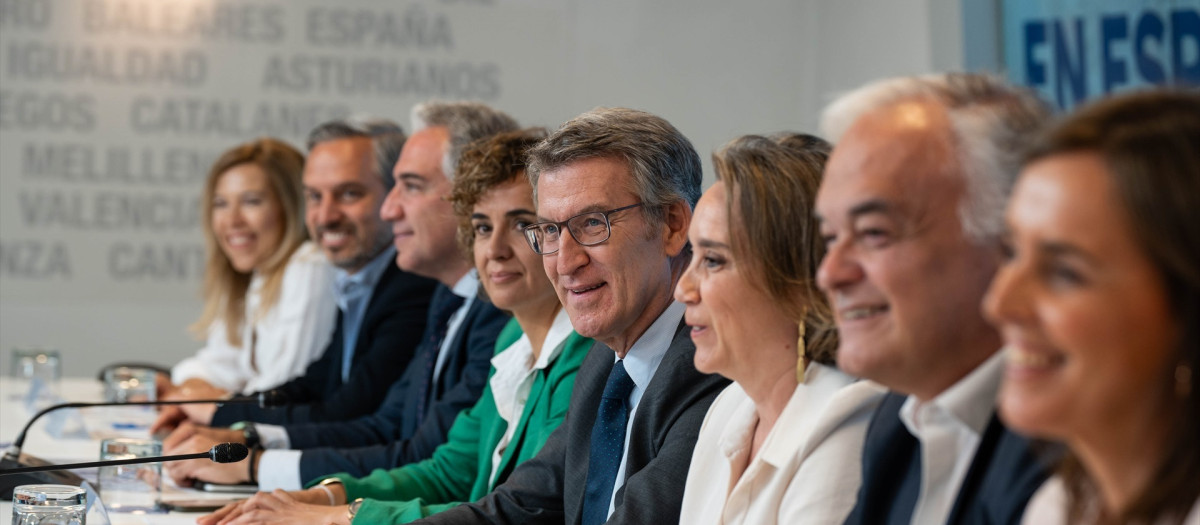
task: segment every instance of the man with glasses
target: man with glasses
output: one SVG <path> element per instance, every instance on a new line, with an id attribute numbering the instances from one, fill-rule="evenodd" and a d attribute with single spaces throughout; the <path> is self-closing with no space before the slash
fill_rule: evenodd
<path id="1" fill-rule="evenodd" d="M 580 368 L 567 417 L 536 457 L 516 467 L 506 482 L 481 500 L 433 516 L 420 523 L 496 523 L 529 524 L 676 523 L 691 455 L 700 425 L 712 400 L 728 381 L 697 372 L 693 364 L 694 347 L 683 319 L 683 305 L 673 302 L 672 290 L 691 256 L 685 235 L 700 191 L 701 173 L 699 158 L 689 141 L 664 119 L 629 109 L 596 109 L 565 124 L 530 153 L 529 168 L 540 222 L 525 229 L 530 246 L 543 256 L 544 266 L 577 332 L 598 341 Z"/>

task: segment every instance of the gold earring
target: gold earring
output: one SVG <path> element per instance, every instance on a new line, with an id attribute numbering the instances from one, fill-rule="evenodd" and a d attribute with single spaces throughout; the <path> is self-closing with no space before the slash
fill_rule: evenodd
<path id="1" fill-rule="evenodd" d="M 1190 366 L 1184 363 L 1180 363 L 1175 370 L 1175 390 L 1176 396 L 1180 399 L 1186 398 L 1191 392 L 1191 386 L 1192 370 Z"/>
<path id="2" fill-rule="evenodd" d="M 806 332 L 806 323 L 802 320 L 801 320 L 798 327 L 799 334 L 797 344 L 797 353 L 798 357 L 796 374 L 798 383 L 803 383 L 804 379 L 807 359 L 805 338 Z"/>

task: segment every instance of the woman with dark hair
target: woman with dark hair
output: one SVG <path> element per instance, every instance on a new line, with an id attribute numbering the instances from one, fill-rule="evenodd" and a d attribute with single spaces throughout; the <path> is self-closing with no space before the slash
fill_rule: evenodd
<path id="1" fill-rule="evenodd" d="M 216 160 L 205 182 L 202 200 L 202 226 L 206 242 L 207 262 L 203 286 L 204 310 L 190 330 L 207 341 L 198 354 L 179 363 L 171 371 L 173 386 L 163 393 L 166 398 L 210 398 L 229 393 L 265 391 L 303 373 L 307 365 L 319 357 L 333 332 L 336 310 L 332 287 L 333 271 L 322 252 L 306 238 L 302 177 L 304 156 L 288 144 L 271 138 L 262 138 L 233 147 Z"/>
<path id="2" fill-rule="evenodd" d="M 841 523 L 853 507 L 860 482 L 859 458 L 869 416 L 881 398 L 882 388 L 846 375 L 834 366 L 838 341 L 831 308 L 816 286 L 815 274 L 825 250 L 812 209 L 829 147 L 823 140 L 801 134 L 783 134 L 772 137 L 746 136 L 732 141 L 713 155 L 718 182 L 701 197 L 688 233 L 695 255 L 676 287 L 675 298 L 686 304 L 685 318 L 696 346 L 695 365 L 699 371 L 720 374 L 735 381 L 713 402 L 700 431 L 687 479 L 679 523 L 695 524 L 740 523 Z"/>
<path id="3" fill-rule="evenodd" d="M 1007 211 L 1009 258 L 993 282 L 984 305 L 986 314 L 1003 331 L 1009 359 L 999 398 L 1001 415 L 1011 427 L 1028 434 L 1064 442 L 1070 450 L 1057 475 L 1046 483 L 1030 503 L 1025 523 L 1079 523 L 1200 524 L 1200 389 L 1193 385 L 1194 372 L 1200 367 L 1200 175 L 1200 95 L 1194 92 L 1150 91 L 1100 101 L 1069 116 L 1048 131 L 1026 161 Z"/>

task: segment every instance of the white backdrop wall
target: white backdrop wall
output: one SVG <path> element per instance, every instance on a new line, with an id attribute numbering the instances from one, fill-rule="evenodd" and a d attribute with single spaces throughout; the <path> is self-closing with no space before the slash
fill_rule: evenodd
<path id="1" fill-rule="evenodd" d="M 408 107 L 430 97 L 480 99 L 511 113 L 524 124 L 554 126 L 594 106 L 630 106 L 665 116 L 691 138 L 703 158 L 734 135 L 790 130 L 813 131 L 820 108 L 833 94 L 877 77 L 959 68 L 962 63 L 962 27 L 957 0 L 676 0 L 591 2 L 576 0 L 317 1 L 313 0 L 0 0 L 0 367 L 6 376 L 11 349 L 40 346 L 60 349 L 69 375 L 89 375 L 107 362 L 136 359 L 171 364 L 199 347 L 184 330 L 197 314 L 203 247 L 197 220 L 198 193 L 209 164 L 224 148 L 255 136 L 275 135 L 300 145 L 308 128 L 322 120 L 354 112 L 395 118 L 407 128 Z"/>

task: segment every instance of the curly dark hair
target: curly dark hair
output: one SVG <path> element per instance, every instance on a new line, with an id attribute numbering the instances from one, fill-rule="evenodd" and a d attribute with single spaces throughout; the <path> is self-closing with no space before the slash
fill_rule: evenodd
<path id="1" fill-rule="evenodd" d="M 527 152 L 548 136 L 545 128 L 528 128 L 523 130 L 502 133 L 472 142 L 464 150 L 457 167 L 452 191 L 447 198 L 452 204 L 458 221 L 457 240 L 469 259 L 473 260 L 474 231 L 470 219 L 474 207 L 487 191 L 523 176 L 527 166 Z"/>

